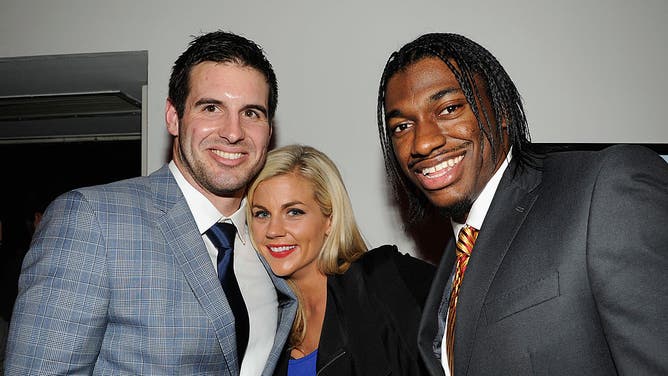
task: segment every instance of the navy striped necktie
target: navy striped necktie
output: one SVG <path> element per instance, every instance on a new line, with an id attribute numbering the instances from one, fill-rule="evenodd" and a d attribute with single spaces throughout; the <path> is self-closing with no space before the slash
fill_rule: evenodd
<path id="1" fill-rule="evenodd" d="M 206 234 L 218 250 L 217 263 L 218 261 L 218 276 L 234 316 L 237 345 L 237 353 L 240 365 L 244 355 L 248 342 L 249 330 L 249 322 L 247 309 L 242 296 L 233 268 L 234 246 L 234 242 L 236 234 L 236 227 L 230 223 L 218 222 L 205 232 Z"/>

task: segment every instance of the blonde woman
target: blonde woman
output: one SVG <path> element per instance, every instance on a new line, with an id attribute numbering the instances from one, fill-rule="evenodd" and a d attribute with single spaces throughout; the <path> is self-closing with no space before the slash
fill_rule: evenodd
<path id="1" fill-rule="evenodd" d="M 395 246 L 384 246 L 367 252 L 367 248 L 356 223 L 348 195 L 338 170 L 328 157 L 310 146 L 291 145 L 269 152 L 266 164 L 248 190 L 249 223 L 254 244 L 276 275 L 286 278 L 298 297 L 300 305 L 285 352 L 276 369 L 278 375 L 420 375 L 417 350 L 417 332 L 422 306 L 433 276 L 433 267 L 429 264 L 398 252 Z"/>

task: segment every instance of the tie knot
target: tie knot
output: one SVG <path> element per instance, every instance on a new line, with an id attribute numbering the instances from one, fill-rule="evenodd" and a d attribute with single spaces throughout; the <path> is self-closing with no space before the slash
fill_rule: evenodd
<path id="1" fill-rule="evenodd" d="M 466 256 L 470 256 L 474 245 L 478 235 L 478 230 L 468 225 L 466 225 L 460 230 L 457 243 L 457 254 L 462 253 L 466 255 Z"/>
<path id="2" fill-rule="evenodd" d="M 218 222 L 206 231 L 206 234 L 215 246 L 220 250 L 234 250 L 234 240 L 236 233 L 236 228 L 233 224 L 225 222 Z"/>

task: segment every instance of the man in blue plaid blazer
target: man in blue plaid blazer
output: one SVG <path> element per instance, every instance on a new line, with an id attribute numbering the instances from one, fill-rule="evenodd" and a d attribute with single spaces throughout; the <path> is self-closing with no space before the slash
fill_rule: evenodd
<path id="1" fill-rule="evenodd" d="M 167 129 L 174 137 L 172 161 L 151 175 L 95 187 L 73 190 L 56 199 L 48 208 L 24 262 L 19 284 L 19 293 L 12 318 L 5 366 L 7 375 L 78 374 L 115 375 L 271 375 L 292 323 L 297 304 L 288 286 L 270 272 L 265 262 L 253 251 L 245 225 L 245 187 L 263 165 L 271 134 L 277 96 L 276 76 L 259 46 L 243 37 L 219 31 L 197 37 L 173 65 L 166 108 Z M 204 234 L 209 227 L 222 220 L 236 225 L 234 268 L 248 312 L 250 326 L 248 344 L 242 361 L 238 360 L 234 316 L 217 276 L 216 249 Z"/>

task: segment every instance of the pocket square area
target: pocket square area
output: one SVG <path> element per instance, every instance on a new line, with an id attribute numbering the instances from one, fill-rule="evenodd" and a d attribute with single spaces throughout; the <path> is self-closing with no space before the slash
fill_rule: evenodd
<path id="1" fill-rule="evenodd" d="M 485 304 L 484 309 L 485 316 L 488 324 L 494 323 L 514 314 L 530 308 L 559 296 L 559 274 L 556 270 L 555 272 L 537 280 L 525 284 L 519 287 L 509 290 L 502 295 L 491 300 Z"/>

